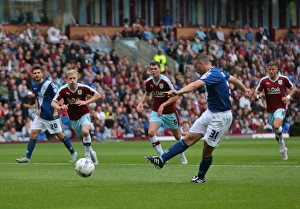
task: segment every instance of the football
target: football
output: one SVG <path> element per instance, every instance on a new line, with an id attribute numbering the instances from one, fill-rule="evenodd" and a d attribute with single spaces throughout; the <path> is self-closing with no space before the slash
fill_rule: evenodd
<path id="1" fill-rule="evenodd" d="M 84 178 L 86 178 L 92 175 L 94 171 L 95 167 L 91 159 L 84 158 L 80 158 L 75 164 L 75 170 L 78 175 Z"/>

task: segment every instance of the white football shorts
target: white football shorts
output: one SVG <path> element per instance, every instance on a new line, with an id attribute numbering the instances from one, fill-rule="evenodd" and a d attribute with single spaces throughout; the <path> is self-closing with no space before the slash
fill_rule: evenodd
<path id="1" fill-rule="evenodd" d="M 189 131 L 190 132 L 194 133 L 203 134 L 204 135 L 204 139 L 207 143 L 209 145 L 213 147 L 217 147 L 221 142 L 223 138 L 224 135 L 226 135 L 232 123 L 232 118 L 233 120 L 232 114 L 230 110 L 223 112 L 218 112 L 214 113 L 210 111 L 207 109 L 193 124 Z"/>
<path id="2" fill-rule="evenodd" d="M 36 116 L 35 115 L 34 121 L 33 121 L 31 129 L 34 130 L 41 130 L 43 132 L 47 129 L 50 134 L 56 134 L 62 131 L 60 119 L 51 120 L 47 120 L 40 118 L 42 117 Z"/>

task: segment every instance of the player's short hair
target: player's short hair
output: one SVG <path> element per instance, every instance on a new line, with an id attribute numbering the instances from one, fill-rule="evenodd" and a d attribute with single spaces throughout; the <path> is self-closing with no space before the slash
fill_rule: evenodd
<path id="1" fill-rule="evenodd" d="M 203 53 L 198 53 L 193 59 L 193 63 L 195 62 L 199 63 L 201 62 L 205 64 L 211 64 L 209 57 L 208 58 L 207 54 Z"/>
<path id="2" fill-rule="evenodd" d="M 277 63 L 273 61 L 270 61 L 267 66 L 269 66 L 267 67 L 273 66 L 277 67 Z"/>
<path id="3" fill-rule="evenodd" d="M 75 74 L 77 75 L 78 71 L 77 73 L 77 70 L 73 69 L 71 69 L 67 71 L 67 77 L 68 77 Z"/>
<path id="4" fill-rule="evenodd" d="M 41 66 L 37 65 L 36 65 L 34 66 L 33 66 L 31 71 L 33 72 L 35 70 L 40 70 L 42 72 Z"/>
<path id="5" fill-rule="evenodd" d="M 151 66 L 157 65 L 160 69 L 160 63 L 154 60 L 153 59 L 150 63 L 150 67 Z"/>

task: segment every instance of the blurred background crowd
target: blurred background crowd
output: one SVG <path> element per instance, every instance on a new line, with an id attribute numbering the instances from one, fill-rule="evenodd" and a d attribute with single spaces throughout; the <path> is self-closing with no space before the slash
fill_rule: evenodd
<path id="1" fill-rule="evenodd" d="M 139 112 L 135 109 L 144 94 L 145 82 L 150 74 L 148 66 L 141 66 L 140 62 L 131 66 L 126 56 L 118 57 L 118 52 L 112 48 L 109 51 L 91 47 L 92 42 L 112 42 L 123 37 L 139 39 L 158 51 L 152 59 L 160 60 L 163 74 L 170 78 L 177 90 L 198 79 L 191 60 L 196 53 L 208 53 L 213 65 L 237 77 L 248 87 L 254 90 L 261 78 L 267 75 L 266 66 L 269 61 L 275 60 L 281 73 L 289 78 L 297 89 L 289 103 L 283 126 L 283 131 L 288 133 L 298 120 L 300 100 L 300 30 L 289 30 L 286 36 L 275 42 L 270 41 L 267 31 L 263 28 L 254 34 L 249 27 L 245 33 L 234 27 L 229 36 L 222 33 L 222 28 L 211 25 L 210 29 L 204 31 L 201 25 L 195 30 L 195 36 L 190 38 L 177 39 L 172 29 L 182 26 L 178 23 L 170 27 L 162 27 L 158 30 L 142 26 L 136 19 L 130 26 L 124 24 L 124 30 L 119 32 L 114 36 L 109 36 L 104 32 L 100 35 L 88 30 L 82 41 L 70 40 L 57 25 L 50 26 L 46 35 L 42 35 L 38 25 L 29 25 L 25 30 L 10 34 L 6 33 L 5 26 L 0 26 L 0 103 L 0 142 L 29 140 L 30 126 L 35 116 L 35 97 L 31 90 L 32 79 L 31 74 L 31 66 L 40 65 L 43 71 L 44 79 L 50 80 L 59 88 L 67 82 L 65 73 L 69 69 L 77 69 L 80 75 L 80 82 L 90 86 L 102 94 L 102 99 L 89 105 L 91 110 L 92 128 L 92 135 L 94 140 L 101 140 L 111 138 L 139 138 L 147 136 L 149 115 L 151 114 L 152 101 L 150 99 L 145 106 L 145 111 Z M 272 132 L 272 128 L 268 121 L 265 109 L 265 101 L 254 99 L 250 102 L 242 94 L 239 90 L 231 85 L 232 101 L 232 108 L 234 120 L 230 130 L 230 134 L 246 134 L 268 132 Z M 195 92 L 180 96 L 176 103 L 179 116 L 179 123 L 182 134 L 186 133 L 191 125 L 207 108 L 206 98 L 203 87 Z M 76 135 L 71 128 L 66 112 L 61 111 L 62 126 L 65 134 L 72 139 Z M 166 61 L 162 61 L 164 56 L 170 56 L 178 62 L 178 69 L 171 69 Z M 50 140 L 54 138 L 46 132 L 39 135 L 38 140 Z M 160 128 L 158 136 L 170 136 L 171 132 L 167 129 Z"/>

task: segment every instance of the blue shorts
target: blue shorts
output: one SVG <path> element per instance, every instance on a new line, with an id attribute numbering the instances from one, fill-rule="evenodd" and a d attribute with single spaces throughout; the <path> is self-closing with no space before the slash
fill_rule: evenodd
<path id="1" fill-rule="evenodd" d="M 89 113 L 84 115 L 78 120 L 70 120 L 70 122 L 78 138 L 79 137 L 82 135 L 82 125 L 87 125 L 91 126 L 91 122 L 90 115 Z"/>
<path id="2" fill-rule="evenodd" d="M 177 129 L 178 127 L 178 117 L 177 112 L 175 113 L 167 114 L 163 114 L 159 117 L 157 113 L 158 112 L 152 111 L 150 118 L 150 122 L 152 122 L 156 123 L 162 127 L 167 128 L 173 129 Z"/>
<path id="3" fill-rule="evenodd" d="M 272 113 L 266 113 L 268 114 L 268 118 L 271 125 L 272 125 L 273 127 L 274 123 L 275 118 L 279 118 L 279 119 L 283 120 L 284 116 L 285 118 L 285 113 L 286 113 L 284 109 L 282 108 L 278 109 L 274 112 Z"/>

